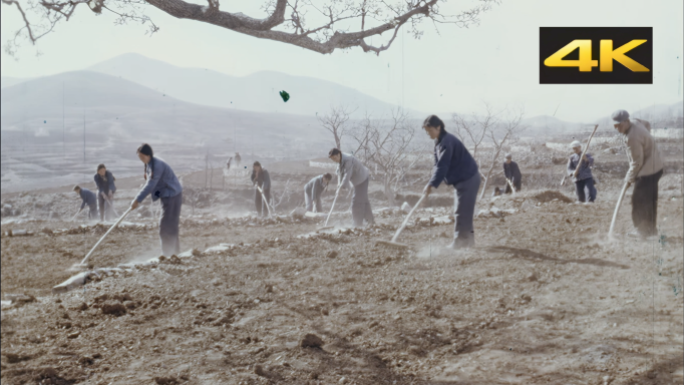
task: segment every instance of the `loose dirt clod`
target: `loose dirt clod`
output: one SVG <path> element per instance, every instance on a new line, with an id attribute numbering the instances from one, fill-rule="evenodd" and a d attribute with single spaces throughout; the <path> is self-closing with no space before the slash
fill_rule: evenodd
<path id="1" fill-rule="evenodd" d="M 254 373 L 260 376 L 265 377 L 266 375 L 266 373 L 264 369 L 261 365 L 255 365 L 254 369 Z"/>
<path id="2" fill-rule="evenodd" d="M 126 314 L 127 310 L 125 306 L 121 303 L 116 301 L 107 301 L 102 305 L 101 309 L 103 314 L 107 314 L 117 316 L 117 317 Z"/>
<path id="3" fill-rule="evenodd" d="M 177 385 L 181 383 L 176 379 L 177 378 L 172 377 L 155 377 L 154 380 L 156 384 L 161 385 Z"/>
<path id="4" fill-rule="evenodd" d="M 301 347 L 304 348 L 308 347 L 315 348 L 320 348 L 324 345 L 324 341 L 319 337 L 313 334 L 308 333 L 310 334 L 305 335 L 300 344 Z"/>
<path id="5" fill-rule="evenodd" d="M 27 355 L 11 353 L 3 353 L 2 355 L 6 357 L 7 363 L 11 364 L 29 360 L 33 358 L 31 355 Z"/>

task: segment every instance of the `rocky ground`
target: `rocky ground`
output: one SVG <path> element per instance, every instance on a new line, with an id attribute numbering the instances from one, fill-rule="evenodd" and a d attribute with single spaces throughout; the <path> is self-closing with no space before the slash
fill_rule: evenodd
<path id="1" fill-rule="evenodd" d="M 209 207 L 184 208 L 181 230 L 182 250 L 194 250 L 175 258 L 164 258 L 92 279 L 84 286 L 63 294 L 52 294 L 51 288 L 75 274 L 67 269 L 80 260 L 108 227 L 104 224 L 65 221 L 73 214 L 62 207 L 75 199 L 68 193 L 15 196 L 2 225 L 2 295 L 4 299 L 2 315 L 2 384 L 556 384 L 681 384 L 683 380 L 683 224 L 681 180 L 674 180 L 672 189 L 660 188 L 660 227 L 663 237 L 643 243 L 621 236 L 612 241 L 606 238 L 616 198 L 616 188 L 602 190 L 597 204 L 581 206 L 559 191 L 526 191 L 514 197 L 487 198 L 479 204 L 480 216 L 475 220 L 477 247 L 467 251 L 445 251 L 453 230 L 449 207 L 420 208 L 399 240 L 410 246 L 404 251 L 376 244 L 377 239 L 389 240 L 405 214 L 395 209 L 376 210 L 377 226 L 361 230 L 349 229 L 350 215 L 342 211 L 333 214 L 334 229 L 317 232 L 321 219 L 258 220 L 246 214 L 251 202 L 215 199 Z M 113 267 L 159 256 L 154 204 L 133 215 L 104 242 L 89 262 L 95 267 Z M 630 231 L 629 196 L 619 216 L 618 234 Z M 134 189 L 120 191 L 121 208 L 133 197 Z"/>

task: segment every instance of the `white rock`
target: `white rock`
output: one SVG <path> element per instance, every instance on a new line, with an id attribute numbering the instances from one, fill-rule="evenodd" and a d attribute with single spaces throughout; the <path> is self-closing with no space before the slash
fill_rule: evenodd
<path id="1" fill-rule="evenodd" d="M 406 213 L 410 212 L 411 208 L 412 208 L 407 202 L 403 202 L 403 204 L 401 206 L 401 210 Z"/>

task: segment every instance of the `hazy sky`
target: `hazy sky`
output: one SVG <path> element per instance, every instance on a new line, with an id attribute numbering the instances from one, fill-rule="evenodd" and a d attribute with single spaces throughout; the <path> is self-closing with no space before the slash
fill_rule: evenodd
<path id="1" fill-rule="evenodd" d="M 632 110 L 660 103 L 670 104 L 682 100 L 683 1 L 679 0 L 638 1 L 632 0 L 504 0 L 483 16 L 480 26 L 463 29 L 450 25 L 440 25 L 438 34 L 431 23 L 423 23 L 424 36 L 418 41 L 407 35 L 398 39 L 390 50 L 378 56 L 355 49 L 323 55 L 285 44 L 253 38 L 214 26 L 192 21 L 175 19 L 149 7 L 148 12 L 162 29 L 152 37 L 145 36 L 146 27 L 138 25 L 114 26 L 112 14 L 96 16 L 84 7 L 68 22 L 58 26 L 56 32 L 40 41 L 37 48 L 43 55 L 36 57 L 34 48 L 27 45 L 20 52 L 18 61 L 3 52 L 1 56 L 2 76 L 33 77 L 86 68 L 96 63 L 127 52 L 135 52 L 182 67 L 208 68 L 228 74 L 240 76 L 263 70 L 273 70 L 295 75 L 316 77 L 346 85 L 383 100 L 426 112 L 471 112 L 481 108 L 483 100 L 499 106 L 524 104 L 527 116 L 546 114 L 573 121 L 589 121 L 606 115 L 618 108 Z M 540 26 L 637 26 L 654 27 L 654 85 L 538 85 L 538 35 Z M 2 43 L 20 26 L 20 16 L 15 8 L 3 4 L 1 15 Z M 240 11 L 254 17 L 261 17 L 257 0 L 227 3 L 227 11 Z M 464 2 L 452 1 L 442 7 L 445 13 Z M 243 9 L 241 3 L 252 4 Z"/>

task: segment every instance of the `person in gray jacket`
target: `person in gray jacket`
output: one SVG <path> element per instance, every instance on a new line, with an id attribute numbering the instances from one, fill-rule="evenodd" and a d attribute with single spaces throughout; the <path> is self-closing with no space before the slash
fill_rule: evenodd
<path id="1" fill-rule="evenodd" d="M 89 219 L 96 219 L 98 211 L 97 206 L 97 198 L 95 194 L 91 191 L 87 189 L 81 187 L 77 185 L 73 189 L 79 196 L 82 200 L 82 203 L 79 210 L 78 210 L 77 214 L 83 210 L 86 205 L 89 207 Z"/>
<path id="2" fill-rule="evenodd" d="M 663 173 L 664 164 L 655 141 L 644 122 L 637 119 L 631 120 L 627 111 L 623 110 L 617 110 L 612 115 L 614 127 L 621 135 L 623 141 L 626 146 L 629 163 L 629 169 L 625 177 L 627 187 L 634 185 L 634 189 L 632 197 L 632 219 L 636 232 L 629 234 L 644 239 L 650 236 L 657 235 L 657 229 L 656 225 L 657 217 L 658 184 Z"/>
<path id="3" fill-rule="evenodd" d="M 304 189 L 305 195 L 306 211 L 321 212 L 323 211 L 321 201 L 321 197 L 322 193 L 327 187 L 332 178 L 332 175 L 328 173 L 313 178 L 305 185 Z"/>
<path id="4" fill-rule="evenodd" d="M 98 189 L 98 203 L 100 215 L 100 220 L 103 221 L 106 219 L 112 219 L 116 216 L 113 205 L 113 194 L 116 192 L 115 179 L 112 173 L 108 170 L 106 168 L 104 164 L 98 164 L 97 171 L 93 177 Z"/>
<path id="5" fill-rule="evenodd" d="M 162 251 L 164 256 L 168 257 L 180 253 L 179 232 L 179 227 L 181 207 L 183 201 L 181 184 L 171 167 L 163 160 L 154 156 L 153 150 L 149 144 L 143 144 L 137 150 L 138 157 L 145 165 L 144 177 L 146 182 L 136 197 L 132 202 L 130 208 L 134 211 L 147 196 L 151 195 L 153 201 L 161 200 L 162 211 L 160 220 L 159 231 Z"/>
<path id="6" fill-rule="evenodd" d="M 354 191 L 352 199 L 352 214 L 354 225 L 358 227 L 362 226 L 365 218 L 368 225 L 372 225 L 374 222 L 371 205 L 368 197 L 369 171 L 361 162 L 350 154 L 344 154 L 338 148 L 334 148 L 329 151 L 329 158 L 338 164 L 337 170 L 338 180 L 338 194 L 340 188 L 351 183 L 353 187 Z"/>

